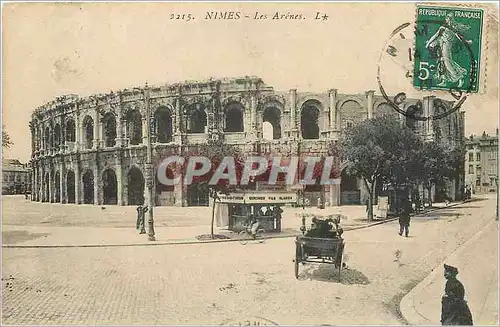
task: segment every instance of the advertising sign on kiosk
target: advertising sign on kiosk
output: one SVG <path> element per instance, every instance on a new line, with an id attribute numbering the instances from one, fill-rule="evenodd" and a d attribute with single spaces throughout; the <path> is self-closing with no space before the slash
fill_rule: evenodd
<path id="1" fill-rule="evenodd" d="M 226 195 L 219 195 L 219 199 L 217 203 L 228 205 L 227 215 L 229 216 L 228 226 L 230 230 L 237 231 L 242 230 L 247 223 L 252 214 L 259 221 L 261 226 L 268 232 L 281 232 L 281 214 L 283 211 L 280 207 L 286 204 L 297 202 L 297 194 L 293 192 L 247 192 L 245 193 L 233 193 Z"/>

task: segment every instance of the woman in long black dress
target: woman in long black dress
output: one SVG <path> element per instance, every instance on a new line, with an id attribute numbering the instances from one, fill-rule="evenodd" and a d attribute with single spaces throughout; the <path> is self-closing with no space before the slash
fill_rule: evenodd
<path id="1" fill-rule="evenodd" d="M 445 294 L 442 298 L 442 306 L 441 321 L 442 325 L 467 325 L 472 326 L 473 324 L 472 315 L 466 301 L 464 299 L 465 291 L 461 282 L 456 279 L 456 275 L 458 274 L 458 269 L 454 267 L 445 264 L 444 267 L 445 271 L 444 275 L 447 280 L 445 288 Z"/>

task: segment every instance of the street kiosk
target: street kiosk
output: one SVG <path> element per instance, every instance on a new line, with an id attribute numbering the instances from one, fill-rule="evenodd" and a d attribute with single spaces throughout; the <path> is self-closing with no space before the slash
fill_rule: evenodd
<path id="1" fill-rule="evenodd" d="M 243 229 L 252 214 L 257 219 L 266 232 L 281 232 L 281 215 L 283 211 L 280 206 L 297 202 L 297 194 L 294 192 L 278 192 L 274 193 L 252 192 L 234 193 L 227 195 L 220 195 L 218 203 L 227 204 L 228 208 L 227 213 L 229 217 L 228 224 L 228 229 L 237 232 Z"/>

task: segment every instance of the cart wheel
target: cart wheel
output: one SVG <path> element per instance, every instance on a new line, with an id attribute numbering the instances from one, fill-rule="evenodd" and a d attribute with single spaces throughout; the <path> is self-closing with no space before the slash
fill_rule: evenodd
<path id="1" fill-rule="evenodd" d="M 301 245 L 297 243 L 296 246 L 296 254 L 294 262 L 295 265 L 294 270 L 296 279 L 298 279 L 299 271 L 299 262 L 301 261 L 302 253 Z"/>
<path id="2" fill-rule="evenodd" d="M 266 241 L 265 232 L 263 229 L 259 229 L 257 232 L 257 233 L 256 237 L 259 242 L 260 243 L 264 243 Z"/>
<path id="3" fill-rule="evenodd" d="M 339 261 L 338 264 L 338 282 L 342 281 L 341 280 L 341 276 L 342 262 L 342 258 L 340 255 L 340 260 L 337 261 Z"/>
<path id="4" fill-rule="evenodd" d="M 238 233 L 238 236 L 240 244 L 245 245 L 248 243 L 248 233 L 246 231 L 242 231 Z"/>
<path id="5" fill-rule="evenodd" d="M 338 260 L 337 258 L 338 266 L 338 280 L 340 283 L 341 279 L 341 274 L 342 264 L 344 245 L 343 243 L 340 248 L 340 250 L 338 254 L 337 253 Z"/>

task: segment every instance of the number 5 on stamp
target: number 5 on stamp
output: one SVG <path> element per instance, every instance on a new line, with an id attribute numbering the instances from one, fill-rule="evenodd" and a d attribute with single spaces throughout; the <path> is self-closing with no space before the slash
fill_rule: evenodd
<path id="1" fill-rule="evenodd" d="M 482 44 L 483 11 L 479 9 L 465 8 L 448 8 L 433 6 L 417 6 L 417 18 L 415 34 L 414 70 L 413 79 L 413 84 L 417 89 L 432 90 L 450 90 L 475 93 L 479 91 L 479 74 Z"/>

